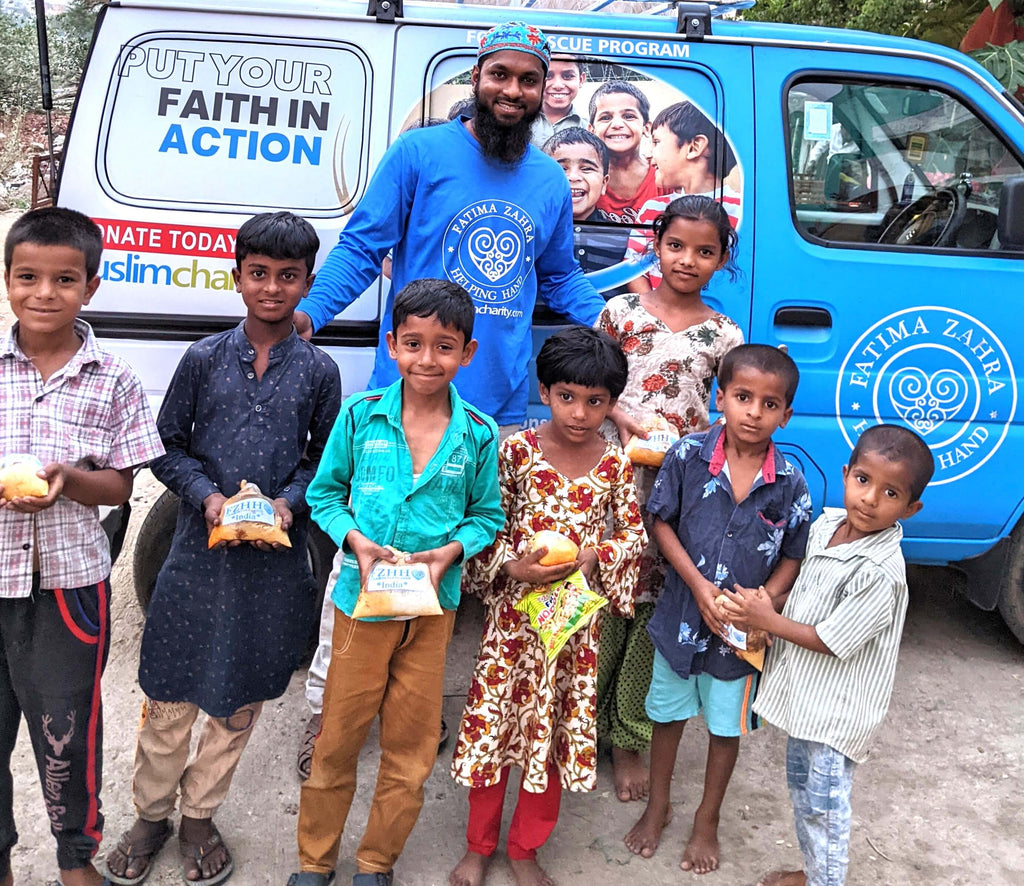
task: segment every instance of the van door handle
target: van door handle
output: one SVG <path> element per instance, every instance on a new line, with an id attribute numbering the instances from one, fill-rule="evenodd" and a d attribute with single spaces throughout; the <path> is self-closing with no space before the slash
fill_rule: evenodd
<path id="1" fill-rule="evenodd" d="M 831 329 L 832 325 L 832 318 L 830 312 L 821 308 L 805 306 L 801 307 L 784 307 L 777 310 L 773 322 L 777 326 L 804 327 L 813 327 Z"/>

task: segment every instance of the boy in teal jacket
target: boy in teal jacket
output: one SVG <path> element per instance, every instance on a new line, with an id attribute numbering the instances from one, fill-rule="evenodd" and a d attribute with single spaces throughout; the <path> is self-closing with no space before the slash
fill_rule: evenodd
<path id="1" fill-rule="evenodd" d="M 316 741 L 310 777 L 302 786 L 298 828 L 300 872 L 291 876 L 289 886 L 327 886 L 335 866 L 341 836 L 355 788 L 357 758 L 373 720 L 380 715 L 381 763 L 368 823 L 356 857 L 359 870 L 353 886 L 390 886 L 392 870 L 422 807 L 423 785 L 435 762 L 441 718 L 443 667 L 460 595 L 461 564 L 491 543 L 504 522 L 497 477 L 498 431 L 492 419 L 462 401 L 451 382 L 458 370 L 470 363 L 477 346 L 472 337 L 474 305 L 463 288 L 448 281 L 424 279 L 409 284 L 396 297 L 386 344 L 402 378 L 391 386 L 352 397 L 344 405 L 307 495 L 314 519 L 339 546 L 327 592 L 337 608 L 333 637 L 333 653 L 325 687 L 322 731 Z M 394 552 L 385 546 L 413 554 L 408 560 L 426 565 L 444 614 L 407 619 L 357 620 L 350 618 L 361 586 L 375 559 L 394 560 Z"/>

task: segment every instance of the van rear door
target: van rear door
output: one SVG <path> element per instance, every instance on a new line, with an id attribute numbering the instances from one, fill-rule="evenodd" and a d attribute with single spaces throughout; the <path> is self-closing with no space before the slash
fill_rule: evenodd
<path id="1" fill-rule="evenodd" d="M 258 212 L 287 209 L 311 219 L 321 238 L 320 262 L 331 248 L 386 145 L 386 115 L 391 89 L 391 32 L 368 19 L 327 20 L 299 14 L 284 17 L 153 6 L 109 6 L 103 11 L 68 138 L 58 201 L 89 213 L 104 231 L 103 284 L 86 315 L 102 339 L 134 365 L 154 398 L 162 396 L 171 370 L 188 342 L 235 324 L 245 312 L 233 285 L 234 233 L 244 220 Z M 380 301 L 377 283 L 323 336 L 342 368 L 346 391 L 361 389 L 371 369 Z"/>

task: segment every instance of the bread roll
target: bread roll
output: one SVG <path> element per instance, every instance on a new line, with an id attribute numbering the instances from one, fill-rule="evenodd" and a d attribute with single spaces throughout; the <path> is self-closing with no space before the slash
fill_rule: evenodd
<path id="1" fill-rule="evenodd" d="M 579 553 L 579 549 L 577 545 L 561 533 L 551 530 L 541 530 L 534 535 L 528 546 L 528 552 L 532 552 L 542 547 L 547 548 L 547 552 L 539 561 L 540 565 L 547 566 L 557 565 L 575 562 Z"/>
<path id="2" fill-rule="evenodd" d="M 646 440 L 634 435 L 628 442 L 625 448 L 625 453 L 633 464 L 651 467 L 660 467 L 668 450 L 680 437 L 673 426 L 663 416 L 657 415 L 642 423 L 649 436 Z"/>
<path id="3" fill-rule="evenodd" d="M 48 484 L 46 480 L 37 476 L 37 472 L 42 466 L 38 460 L 33 457 L 12 456 L 5 460 L 0 469 L 0 484 L 3 488 L 2 493 L 2 499 L 8 501 L 21 497 L 45 497 L 48 492 Z"/>

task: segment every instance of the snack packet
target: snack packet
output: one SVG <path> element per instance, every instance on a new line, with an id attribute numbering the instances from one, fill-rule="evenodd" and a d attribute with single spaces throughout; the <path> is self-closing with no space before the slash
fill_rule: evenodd
<path id="1" fill-rule="evenodd" d="M 634 464 L 652 467 L 660 467 L 668 450 L 680 437 L 673 426 L 662 415 L 657 415 L 643 422 L 644 429 L 650 434 L 646 440 L 633 435 L 625 447 L 625 452 L 627 456 Z"/>
<path id="2" fill-rule="evenodd" d="M 536 589 L 528 593 L 514 605 L 515 609 L 528 615 L 531 624 L 538 633 L 548 659 L 555 658 L 573 633 L 587 625 L 596 611 L 608 603 L 607 599 L 593 592 L 581 571 L 577 570 L 561 581 L 552 583 L 549 587 Z"/>
<path id="3" fill-rule="evenodd" d="M 725 626 L 726 632 L 725 639 L 738 657 L 754 666 L 759 671 L 763 670 L 765 652 L 767 644 L 767 636 L 765 632 L 760 630 L 742 631 L 727 622 Z M 723 594 L 716 597 L 715 602 L 720 610 L 728 598 Z"/>
<path id="4" fill-rule="evenodd" d="M 377 617 L 404 617 L 438 615 L 442 614 L 437 592 L 430 580 L 429 572 L 425 564 L 407 562 L 408 553 L 394 551 L 399 556 L 396 563 L 378 560 L 373 564 L 361 589 L 352 614 L 353 619 Z"/>
<path id="5" fill-rule="evenodd" d="M 208 549 L 223 541 L 263 541 L 269 543 L 279 543 L 288 548 L 292 547 L 288 534 L 282 527 L 280 518 L 275 512 L 272 500 L 263 494 L 257 485 L 241 480 L 239 492 L 225 501 L 220 514 L 220 525 L 214 527 L 209 534 Z"/>
<path id="6" fill-rule="evenodd" d="M 39 459 L 30 454 L 13 454 L 0 459 L 0 484 L 3 488 L 2 498 L 7 501 L 24 496 L 35 497 L 44 497 L 48 492 L 48 482 L 36 475 L 43 466 Z"/>

